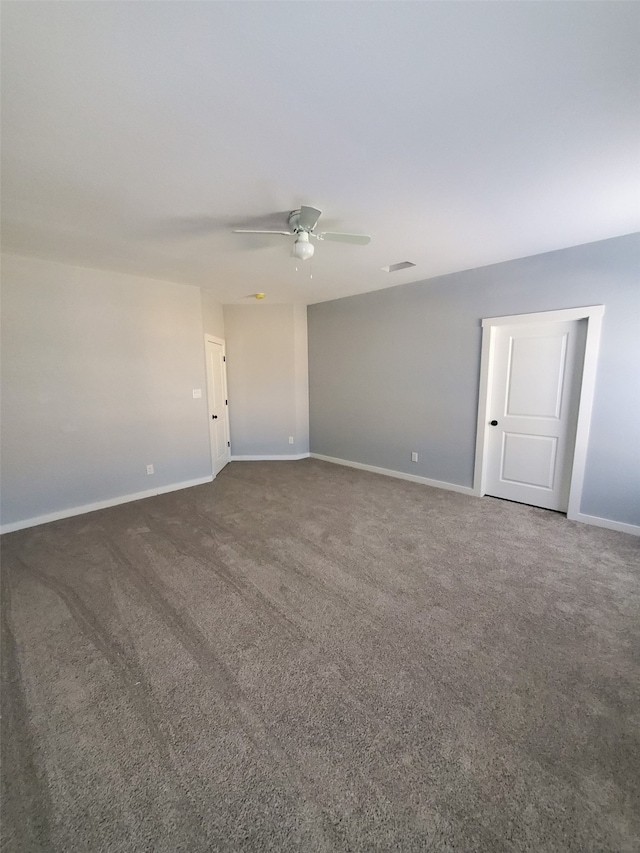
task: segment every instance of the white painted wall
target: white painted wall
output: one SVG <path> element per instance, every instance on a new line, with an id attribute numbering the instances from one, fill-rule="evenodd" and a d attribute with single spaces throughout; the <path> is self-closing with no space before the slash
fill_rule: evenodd
<path id="1" fill-rule="evenodd" d="M 6 526 L 24 520 L 211 476 L 205 387 L 203 313 L 199 288 L 5 254 L 2 259 L 2 524 Z M 193 400 L 192 389 L 202 388 L 202 398 Z M 154 464 L 155 474 L 148 477 L 145 465 Z"/>
<path id="2" fill-rule="evenodd" d="M 309 448 L 308 395 L 308 371 L 306 309 L 302 306 L 260 304 L 252 305 L 224 305 L 224 312 L 227 352 L 227 366 L 232 457 L 261 455 L 270 456 L 306 454 Z M 294 444 L 288 444 L 289 436 L 294 436 Z"/>
<path id="3" fill-rule="evenodd" d="M 203 289 L 201 293 L 202 316 L 204 333 L 221 339 L 225 339 L 224 313 L 222 304 L 215 300 L 211 293 Z"/>
<path id="4" fill-rule="evenodd" d="M 309 449 L 309 397 L 308 362 L 307 308 L 303 305 L 295 305 L 293 310 L 294 360 L 294 370 L 295 422 L 296 428 L 294 434 L 297 440 L 298 453 L 306 453 Z"/>

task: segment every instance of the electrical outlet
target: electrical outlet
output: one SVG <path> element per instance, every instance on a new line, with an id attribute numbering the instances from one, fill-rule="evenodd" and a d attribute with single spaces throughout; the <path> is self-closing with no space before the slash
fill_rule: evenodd
<path id="1" fill-rule="evenodd" d="M 418 453 L 414 451 L 412 452 L 411 453 L 411 461 L 413 462 L 417 462 L 418 460 Z"/>
<path id="2" fill-rule="evenodd" d="M 151 475 L 154 474 L 154 468 L 153 464 L 150 464 L 146 466 L 147 475 Z"/>
<path id="3" fill-rule="evenodd" d="M 294 444 L 294 438 L 293 436 L 289 436 L 289 444 Z"/>

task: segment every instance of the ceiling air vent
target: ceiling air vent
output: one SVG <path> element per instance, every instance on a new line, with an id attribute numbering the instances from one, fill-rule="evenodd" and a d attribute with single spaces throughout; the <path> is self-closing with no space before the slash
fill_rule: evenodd
<path id="1" fill-rule="evenodd" d="M 381 268 L 384 272 L 393 272 L 410 268 L 417 265 L 408 261 L 404 261 Z"/>

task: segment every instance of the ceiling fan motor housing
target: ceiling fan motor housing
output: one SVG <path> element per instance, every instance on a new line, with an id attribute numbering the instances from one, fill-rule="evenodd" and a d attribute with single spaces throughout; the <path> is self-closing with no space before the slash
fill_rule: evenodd
<path id="1" fill-rule="evenodd" d="M 293 210 L 289 215 L 288 220 L 288 224 L 291 231 L 295 233 L 308 232 L 306 229 L 300 227 L 300 210 Z"/>

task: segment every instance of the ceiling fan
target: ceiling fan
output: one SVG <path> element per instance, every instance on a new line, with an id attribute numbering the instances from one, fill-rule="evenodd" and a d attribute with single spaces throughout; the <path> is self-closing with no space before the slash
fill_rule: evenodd
<path id="1" fill-rule="evenodd" d="M 309 237 L 314 239 L 349 243 L 361 245 L 367 245 L 371 239 L 370 235 L 351 234 L 339 232 L 316 232 L 315 229 L 321 214 L 320 210 L 307 206 L 301 206 L 301 208 L 290 212 L 288 218 L 289 231 L 276 230 L 252 229 L 234 229 L 232 233 L 261 234 L 274 234 L 296 237 L 292 252 L 293 256 L 300 260 L 307 260 L 313 256 L 315 248 Z"/>

